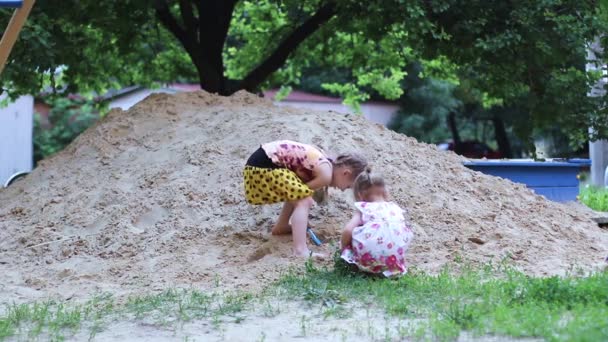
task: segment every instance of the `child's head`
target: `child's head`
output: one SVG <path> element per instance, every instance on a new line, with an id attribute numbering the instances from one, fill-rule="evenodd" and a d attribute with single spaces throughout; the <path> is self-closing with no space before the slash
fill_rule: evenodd
<path id="1" fill-rule="evenodd" d="M 369 169 L 359 175 L 355 180 L 353 187 L 354 195 L 357 201 L 373 202 L 380 201 L 385 201 L 387 198 L 387 191 L 386 191 L 384 179 L 379 175 L 371 173 Z"/>
<path id="2" fill-rule="evenodd" d="M 355 179 L 369 167 L 367 161 L 363 156 L 353 153 L 340 155 L 332 161 L 333 169 L 332 181 L 331 186 L 338 188 L 341 190 L 345 190 L 352 187 Z"/>

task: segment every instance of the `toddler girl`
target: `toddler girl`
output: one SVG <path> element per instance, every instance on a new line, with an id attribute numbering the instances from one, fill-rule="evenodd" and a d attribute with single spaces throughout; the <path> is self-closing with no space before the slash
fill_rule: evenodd
<path id="1" fill-rule="evenodd" d="M 399 276 L 406 273 L 406 267 L 405 254 L 413 237 L 413 233 L 410 225 L 406 220 L 404 212 L 397 204 L 387 201 L 387 193 L 384 181 L 380 176 L 372 174 L 367 170 L 356 178 L 353 188 L 356 200 L 355 206 L 357 210 L 350 222 L 346 225 L 342 234 L 341 244 L 342 252 L 341 257 L 349 263 L 357 265 L 359 270 L 371 273 L 381 273 L 387 277 Z"/>
<path id="2" fill-rule="evenodd" d="M 313 253 L 308 249 L 306 241 L 306 233 L 309 211 L 313 204 L 312 196 L 314 192 L 329 186 L 345 190 L 351 187 L 355 179 L 367 166 L 366 159 L 356 154 L 345 154 L 338 156 L 335 160 L 330 158 L 321 150 L 310 145 L 287 140 L 265 143 L 255 152 L 251 156 L 247 162 L 244 171 L 244 182 L 246 199 L 251 204 L 259 205 L 285 202 L 278 220 L 272 230 L 272 235 L 277 235 L 293 233 L 294 249 L 294 254 L 298 256 L 309 256 Z"/>

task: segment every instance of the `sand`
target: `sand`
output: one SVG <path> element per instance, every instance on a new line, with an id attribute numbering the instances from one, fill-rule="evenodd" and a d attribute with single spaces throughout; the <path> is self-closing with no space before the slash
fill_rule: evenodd
<path id="1" fill-rule="evenodd" d="M 599 265 L 608 253 L 608 233 L 591 220 L 592 213 L 576 205 L 566 205 L 548 201 L 519 184 L 473 172 L 462 166 L 462 158 L 368 122 L 362 117 L 331 112 L 317 112 L 272 106 L 271 102 L 241 91 L 231 97 L 220 97 L 200 91 L 173 95 L 154 94 L 128 111 L 114 110 L 75 140 L 66 150 L 42 162 L 29 176 L 0 193 L 0 301 L 27 301 L 42 297 L 81 298 L 102 291 L 120 296 L 154 291 L 174 286 L 204 288 L 217 282 L 230 289 L 255 290 L 265 286 L 291 266 L 303 263 L 290 257 L 291 237 L 273 237 L 268 233 L 281 206 L 252 207 L 245 202 L 242 193 L 242 166 L 249 155 L 263 142 L 284 138 L 316 144 L 330 151 L 354 150 L 366 155 L 387 179 L 393 199 L 410 212 L 416 236 L 409 253 L 411 265 L 431 273 L 460 257 L 476 264 L 507 257 L 515 266 L 532 275 L 565 274 L 574 264 L 588 270 Z M 353 208 L 351 194 L 331 190 L 329 204 L 313 208 L 310 221 L 322 239 L 336 241 Z M 314 250 L 329 253 L 333 248 L 327 243 Z"/>

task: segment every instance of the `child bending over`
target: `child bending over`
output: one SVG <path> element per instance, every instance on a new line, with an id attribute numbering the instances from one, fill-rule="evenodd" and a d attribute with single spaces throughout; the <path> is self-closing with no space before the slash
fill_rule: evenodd
<path id="1" fill-rule="evenodd" d="M 251 204 L 260 205 L 284 202 L 283 208 L 275 225 L 272 230 L 272 235 L 293 234 L 294 252 L 295 256 L 311 256 L 312 252 L 308 248 L 306 240 L 306 233 L 309 211 L 313 204 L 313 193 L 318 190 L 322 190 L 327 187 L 332 187 L 344 190 L 351 188 L 355 178 L 365 170 L 367 166 L 366 159 L 356 154 L 343 154 L 334 159 L 330 158 L 321 150 L 310 145 L 292 141 L 284 140 L 264 144 L 249 157 L 244 170 L 244 182 L 246 199 Z"/>

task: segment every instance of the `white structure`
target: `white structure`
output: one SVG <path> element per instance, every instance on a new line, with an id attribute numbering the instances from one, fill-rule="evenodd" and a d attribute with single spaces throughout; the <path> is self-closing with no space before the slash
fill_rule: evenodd
<path id="1" fill-rule="evenodd" d="M 173 94 L 179 91 L 175 89 L 169 88 L 164 88 L 150 89 L 138 86 L 134 86 L 117 91 L 110 92 L 104 95 L 103 97 L 109 100 L 109 109 L 117 108 L 121 108 L 123 110 L 127 110 L 134 105 L 143 100 L 150 95 L 154 93 L 162 93 Z"/>
<path id="2" fill-rule="evenodd" d="M 286 106 L 295 108 L 308 109 L 323 111 L 332 111 L 340 113 L 355 113 L 352 109 L 342 103 L 342 99 L 331 97 L 313 94 L 297 90 L 294 90 L 285 98 L 280 101 L 273 101 L 278 106 Z M 400 107 L 396 103 L 369 101 L 360 104 L 361 114 L 369 121 L 387 126 L 396 114 Z M 277 92 L 275 89 L 264 92 L 265 97 L 274 98 Z"/>
<path id="3" fill-rule="evenodd" d="M 0 186 L 1 188 L 12 175 L 23 172 L 30 172 L 33 167 L 33 124 L 34 98 L 28 95 L 20 97 L 14 102 L 5 107 L 0 108 Z M 0 100 L 4 100 L 6 96 L 0 96 Z"/>
<path id="4" fill-rule="evenodd" d="M 608 141 L 604 140 L 600 140 L 595 142 L 590 142 L 589 147 L 589 155 L 592 162 L 591 169 L 591 184 L 597 186 L 605 186 L 605 176 L 608 172 L 606 169 L 608 166 Z M 606 78 L 607 74 L 606 69 L 606 65 L 602 64 L 600 60 L 596 58 L 596 53 L 600 54 L 604 51 L 598 38 L 587 48 L 587 60 L 586 69 L 587 71 L 598 70 L 602 70 L 602 77 L 589 93 L 588 96 L 595 97 L 602 96 L 605 94 L 604 87 L 606 84 Z"/>

